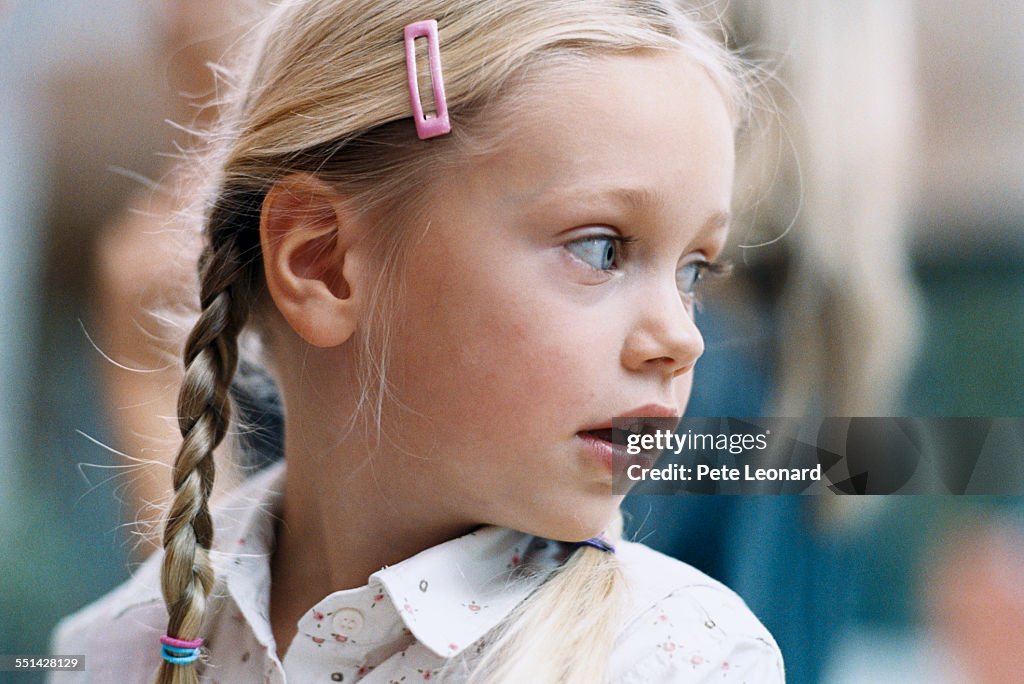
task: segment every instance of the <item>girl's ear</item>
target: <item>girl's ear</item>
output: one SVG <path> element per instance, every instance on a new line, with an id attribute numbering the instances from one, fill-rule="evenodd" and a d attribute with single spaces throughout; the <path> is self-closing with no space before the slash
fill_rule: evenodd
<path id="1" fill-rule="evenodd" d="M 340 345 L 352 337 L 362 313 L 365 266 L 363 219 L 349 209 L 343 198 L 328 185 L 312 175 L 297 173 L 285 177 L 274 184 L 265 197 L 261 210 L 260 237 L 267 287 L 276 307 L 299 336 L 312 345 L 325 348 Z"/>

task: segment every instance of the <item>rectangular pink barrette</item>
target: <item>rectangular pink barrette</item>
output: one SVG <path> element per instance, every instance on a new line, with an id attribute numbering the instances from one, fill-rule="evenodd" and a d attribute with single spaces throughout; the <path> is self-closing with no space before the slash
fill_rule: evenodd
<path id="1" fill-rule="evenodd" d="M 444 88 L 441 66 L 437 21 L 432 19 L 411 23 L 404 28 L 404 32 L 408 85 L 417 133 L 419 139 L 426 139 L 450 133 L 451 129 Z M 436 114 L 429 117 L 424 114 L 418 86 L 415 47 L 415 38 L 426 37 L 428 42 L 428 56 Z"/>

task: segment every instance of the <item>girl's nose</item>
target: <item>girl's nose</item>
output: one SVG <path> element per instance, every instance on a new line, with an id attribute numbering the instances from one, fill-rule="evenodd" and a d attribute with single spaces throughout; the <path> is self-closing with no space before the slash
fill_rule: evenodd
<path id="1" fill-rule="evenodd" d="M 690 309 L 684 303 L 676 289 L 672 287 L 670 291 L 648 299 L 642 303 L 632 328 L 627 335 L 622 352 L 622 363 L 628 369 L 640 372 L 653 372 L 673 377 L 689 372 L 704 351 L 704 340 L 697 327 Z"/>

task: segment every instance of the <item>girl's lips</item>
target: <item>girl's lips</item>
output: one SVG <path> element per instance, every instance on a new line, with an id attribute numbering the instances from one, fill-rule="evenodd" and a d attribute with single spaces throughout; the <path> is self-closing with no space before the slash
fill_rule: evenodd
<path id="1" fill-rule="evenodd" d="M 658 404 L 647 404 L 615 415 L 614 421 L 629 421 L 635 423 L 638 431 L 654 425 L 659 428 L 675 429 L 682 414 L 680 410 L 674 406 Z M 580 432 L 592 433 L 606 429 L 610 430 L 613 426 L 613 419 L 609 419 L 599 423 L 589 425 Z"/>
<path id="2" fill-rule="evenodd" d="M 582 440 L 589 455 L 602 464 L 611 472 L 617 468 L 623 470 L 631 463 L 653 461 L 650 454 L 645 454 L 641 457 L 628 455 L 625 444 L 617 444 L 613 442 L 613 422 L 609 420 L 602 423 L 593 425 L 578 432 L 576 436 Z M 675 407 L 661 404 L 647 404 L 625 412 L 617 420 L 626 420 L 630 423 L 627 431 L 633 433 L 652 433 L 658 430 L 667 430 L 674 431 L 678 423 L 679 413 Z"/>
<path id="3" fill-rule="evenodd" d="M 608 428 L 600 428 L 591 430 L 587 430 L 584 434 L 588 434 L 593 436 L 598 439 L 611 443 L 613 440 L 613 435 L 612 430 L 609 426 Z"/>
<path id="4" fill-rule="evenodd" d="M 611 472 L 613 467 L 616 456 L 625 457 L 626 453 L 624 446 L 612 443 L 611 428 L 580 432 L 576 434 L 583 443 L 588 456 L 599 462 Z"/>

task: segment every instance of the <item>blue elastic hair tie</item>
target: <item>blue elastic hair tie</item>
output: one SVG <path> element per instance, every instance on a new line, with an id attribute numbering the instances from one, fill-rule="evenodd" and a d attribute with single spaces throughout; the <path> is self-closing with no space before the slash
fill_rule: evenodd
<path id="1" fill-rule="evenodd" d="M 615 554 L 615 546 L 603 535 L 599 535 L 589 539 L 575 543 L 575 547 L 589 546 L 605 552 Z"/>
<path id="2" fill-rule="evenodd" d="M 175 665 L 182 665 L 191 663 L 197 660 L 200 654 L 200 648 L 178 648 L 163 644 L 161 654 L 164 660 Z"/>

